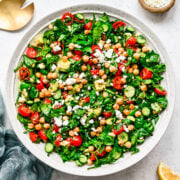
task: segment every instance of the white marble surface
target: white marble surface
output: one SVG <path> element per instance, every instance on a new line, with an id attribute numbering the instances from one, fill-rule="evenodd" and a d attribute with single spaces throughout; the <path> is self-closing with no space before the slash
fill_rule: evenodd
<path id="1" fill-rule="evenodd" d="M 152 180 L 157 179 L 156 171 L 158 163 L 161 161 L 163 161 L 180 173 L 180 118 L 179 120 L 180 113 L 179 109 L 180 101 L 180 72 L 179 68 L 180 64 L 180 23 L 179 19 L 180 15 L 180 1 L 177 1 L 174 8 L 167 13 L 159 15 L 150 13 L 141 8 L 137 0 L 79 0 L 35 0 L 35 14 L 33 19 L 29 25 L 22 30 L 15 32 L 8 32 L 0 31 L 0 87 L 3 94 L 5 91 L 5 78 L 8 65 L 13 52 L 18 43 L 21 38 L 27 31 L 30 28 L 39 20 L 45 16 L 45 15 L 50 13 L 61 8 L 76 4 L 95 3 L 107 5 L 125 10 L 137 17 L 151 28 L 159 37 L 170 55 L 176 76 L 176 103 L 173 117 L 171 122 L 164 136 L 160 142 L 148 156 L 138 163 L 132 167 L 128 169 L 116 174 L 103 177 L 92 178 L 95 179 L 102 180 L 114 180 L 118 179 L 125 180 Z M 92 179 L 91 177 L 87 178 L 83 177 L 69 175 L 56 171 L 53 172 L 52 180 L 58 179 L 65 180 L 88 180 Z M 6 126 L 10 128 L 10 125 L 7 117 Z"/>

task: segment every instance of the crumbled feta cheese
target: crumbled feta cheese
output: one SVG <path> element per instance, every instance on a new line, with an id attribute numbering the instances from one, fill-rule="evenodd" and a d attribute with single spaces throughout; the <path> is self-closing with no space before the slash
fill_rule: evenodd
<path id="1" fill-rule="evenodd" d="M 53 52 L 54 50 L 56 52 L 61 50 L 61 47 L 58 45 L 57 45 L 53 48 Z"/>
<path id="2" fill-rule="evenodd" d="M 118 57 L 115 61 L 118 63 L 126 59 L 126 57 L 121 55 L 121 56 Z"/>
<path id="3" fill-rule="evenodd" d="M 67 26 L 69 31 L 71 32 L 71 26 Z"/>
<path id="4" fill-rule="evenodd" d="M 57 66 L 54 64 L 53 64 L 51 68 L 52 71 L 55 71 Z"/>
<path id="5" fill-rule="evenodd" d="M 83 108 L 81 106 L 77 105 L 76 104 L 73 108 L 73 111 L 78 111 L 76 110 Z"/>
<path id="6" fill-rule="evenodd" d="M 94 120 L 92 119 L 88 121 L 90 122 L 88 123 L 93 124 L 94 122 Z"/>
<path id="7" fill-rule="evenodd" d="M 129 132 L 129 130 L 126 125 L 123 125 L 125 132 Z"/>
<path id="8" fill-rule="evenodd" d="M 105 54 L 106 57 L 108 58 L 112 58 L 113 50 L 114 49 L 109 49 Z"/>
<path id="9" fill-rule="evenodd" d="M 67 120 L 63 121 L 63 126 L 68 126 L 69 122 L 70 121 Z"/>
<path id="10" fill-rule="evenodd" d="M 46 67 L 44 63 L 41 63 L 38 65 L 40 69 L 45 69 L 45 67 Z"/>
<path id="11" fill-rule="evenodd" d="M 111 43 L 111 39 L 107 39 L 106 43 L 108 44 Z"/>
<path id="12" fill-rule="evenodd" d="M 96 81 L 97 83 L 102 84 L 104 83 L 104 80 L 102 79 L 100 79 Z"/>
<path id="13" fill-rule="evenodd" d="M 99 43 L 98 42 L 98 46 L 100 47 L 101 50 L 103 48 L 103 44 Z"/>
<path id="14" fill-rule="evenodd" d="M 104 58 L 105 58 L 102 52 L 98 50 L 96 50 L 94 54 L 94 56 L 98 58 L 99 59 L 99 63 L 103 63 L 104 62 Z"/>
<path id="15" fill-rule="evenodd" d="M 96 95 L 99 96 L 99 92 L 97 91 L 96 90 Z"/>
<path id="16" fill-rule="evenodd" d="M 77 96 L 75 98 L 76 100 L 80 100 L 78 99 L 81 97 Z"/>
<path id="17" fill-rule="evenodd" d="M 67 113 L 72 112 L 72 107 L 71 106 L 67 106 Z"/>
<path id="18" fill-rule="evenodd" d="M 122 87 L 125 88 L 127 87 L 127 84 L 126 84 Z"/>
<path id="19" fill-rule="evenodd" d="M 90 109 L 90 106 L 84 106 L 83 109 L 86 110 Z"/>
<path id="20" fill-rule="evenodd" d="M 77 136 L 79 134 L 76 132 L 74 132 L 74 135 Z"/>
<path id="21" fill-rule="evenodd" d="M 103 119 L 103 117 L 98 117 L 99 120 Z"/>
<path id="22" fill-rule="evenodd" d="M 98 132 L 96 131 L 98 130 L 93 127 L 90 129 L 95 132 Z"/>
<path id="23" fill-rule="evenodd" d="M 83 126 L 86 125 L 86 121 L 87 117 L 85 114 L 81 119 L 80 121 Z"/>
<path id="24" fill-rule="evenodd" d="M 76 74 L 73 74 L 73 78 L 77 78 L 79 76 L 78 73 L 74 73 Z"/>
<path id="25" fill-rule="evenodd" d="M 91 90 L 91 87 L 89 85 L 87 89 L 90 90 Z"/>
<path id="26" fill-rule="evenodd" d="M 123 119 L 123 115 L 122 114 L 119 110 L 115 110 L 115 114 L 118 119 Z"/>
<path id="27" fill-rule="evenodd" d="M 70 85 L 72 85 L 76 83 L 76 79 L 74 78 L 68 78 L 67 80 L 66 78 L 65 84 Z"/>
<path id="28" fill-rule="evenodd" d="M 58 117 L 59 118 L 55 117 L 54 119 L 54 123 L 59 127 L 61 127 L 63 123 L 62 120 L 62 116 Z"/>
<path id="29" fill-rule="evenodd" d="M 95 80 L 98 76 L 97 75 L 93 75 L 93 77 Z"/>
<path id="30" fill-rule="evenodd" d="M 113 83 L 110 83 L 110 86 L 113 86 Z"/>
<path id="31" fill-rule="evenodd" d="M 35 81 L 38 83 L 42 82 L 38 79 Z"/>
<path id="32" fill-rule="evenodd" d="M 108 135 L 114 137 L 116 136 L 113 132 L 109 132 Z"/>
<path id="33" fill-rule="evenodd" d="M 123 75 L 123 79 L 124 77 L 126 80 L 127 76 L 128 75 Z"/>
<path id="34" fill-rule="evenodd" d="M 74 45 L 75 48 L 79 48 L 79 49 L 83 47 L 77 44 Z"/>
<path id="35" fill-rule="evenodd" d="M 82 72 L 79 76 L 80 79 L 84 79 L 82 78 L 86 77 L 85 73 Z"/>
<path id="36" fill-rule="evenodd" d="M 23 103 L 27 101 L 26 100 L 24 96 L 23 96 L 19 98 L 18 101 L 19 103 Z"/>

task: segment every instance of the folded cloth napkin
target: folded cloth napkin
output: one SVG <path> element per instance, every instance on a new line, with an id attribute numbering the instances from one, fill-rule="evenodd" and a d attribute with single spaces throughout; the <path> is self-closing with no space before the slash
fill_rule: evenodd
<path id="1" fill-rule="evenodd" d="M 20 143 L 15 134 L 12 130 L 6 130 L 3 126 L 4 112 L 5 110 L 2 97 L 0 92 L 0 180 L 49 180 L 51 177 L 52 172 L 52 168 L 51 168 L 43 163 L 37 159 Z"/>

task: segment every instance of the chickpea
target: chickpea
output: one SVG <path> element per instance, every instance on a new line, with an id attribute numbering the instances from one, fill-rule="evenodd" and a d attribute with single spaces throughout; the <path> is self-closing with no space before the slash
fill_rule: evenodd
<path id="1" fill-rule="evenodd" d="M 132 67 L 132 69 L 138 69 L 138 65 L 137 64 L 133 64 Z"/>
<path id="2" fill-rule="evenodd" d="M 123 53 L 124 52 L 124 48 L 120 48 L 118 49 L 120 53 Z"/>
<path id="3" fill-rule="evenodd" d="M 67 62 L 68 61 L 68 57 L 67 56 L 63 56 L 62 59 L 63 62 Z"/>
<path id="4" fill-rule="evenodd" d="M 123 54 L 123 56 L 127 57 L 128 55 L 127 51 L 124 51 Z"/>
<path id="5" fill-rule="evenodd" d="M 73 136 L 72 137 L 74 136 L 74 131 L 72 130 L 69 131 L 69 136 Z"/>
<path id="6" fill-rule="evenodd" d="M 87 84 L 88 81 L 85 79 L 83 79 L 82 82 L 82 84 L 85 84 L 83 85 Z"/>
<path id="7" fill-rule="evenodd" d="M 120 84 L 125 84 L 126 83 L 126 79 L 125 78 L 121 78 L 120 82 L 122 83 Z"/>
<path id="8" fill-rule="evenodd" d="M 98 133 L 96 133 L 96 135 L 98 138 L 100 134 Z"/>
<path id="9" fill-rule="evenodd" d="M 129 141 L 125 143 L 125 147 L 127 148 L 131 148 L 132 144 L 131 146 L 131 141 L 130 143 Z"/>
<path id="10" fill-rule="evenodd" d="M 100 125 L 105 125 L 106 124 L 106 120 L 105 119 L 101 119 L 100 121 Z"/>
<path id="11" fill-rule="evenodd" d="M 75 46 L 73 43 L 70 43 L 68 46 L 70 50 L 73 50 Z"/>
<path id="12" fill-rule="evenodd" d="M 33 129 L 34 128 L 34 124 L 32 123 L 28 123 L 28 129 Z"/>
<path id="13" fill-rule="evenodd" d="M 134 104 L 130 104 L 129 109 L 132 110 L 135 108 Z"/>
<path id="14" fill-rule="evenodd" d="M 107 79 L 107 75 L 105 73 L 101 78 L 105 80 Z"/>
<path id="15" fill-rule="evenodd" d="M 45 97 L 45 93 L 44 92 L 40 92 L 39 95 L 40 98 L 44 98 Z"/>
<path id="16" fill-rule="evenodd" d="M 40 123 L 44 124 L 45 122 L 45 118 L 44 117 L 40 117 L 39 122 Z"/>
<path id="17" fill-rule="evenodd" d="M 118 105 L 122 105 L 123 103 L 123 98 L 117 98 L 116 102 Z"/>
<path id="18" fill-rule="evenodd" d="M 105 147 L 105 151 L 108 152 L 112 151 L 112 147 L 109 145 Z"/>
<path id="19" fill-rule="evenodd" d="M 97 126 L 97 132 L 100 133 L 101 133 L 103 129 L 102 128 L 100 125 L 98 128 Z"/>
<path id="20" fill-rule="evenodd" d="M 99 75 L 102 76 L 103 76 L 105 72 L 103 71 L 105 70 L 100 69 L 99 71 Z"/>
<path id="21" fill-rule="evenodd" d="M 70 58 L 73 56 L 72 52 L 68 51 L 70 52 L 67 52 L 67 57 Z"/>
<path id="22" fill-rule="evenodd" d="M 116 67 L 111 65 L 109 68 L 110 73 L 111 72 L 115 72 L 117 70 Z"/>
<path id="23" fill-rule="evenodd" d="M 108 93 L 107 92 L 103 92 L 103 97 L 107 97 L 108 95 Z"/>
<path id="24" fill-rule="evenodd" d="M 135 113 L 135 117 L 139 117 L 143 114 L 139 111 L 136 111 Z"/>
<path id="25" fill-rule="evenodd" d="M 93 163 L 94 162 L 90 159 L 88 159 L 87 162 L 88 166 L 91 166 Z"/>
<path id="26" fill-rule="evenodd" d="M 85 55 L 83 57 L 83 61 L 86 62 L 90 61 L 89 60 L 89 56 Z"/>
<path id="27" fill-rule="evenodd" d="M 128 71 L 128 73 L 133 73 L 133 69 L 131 68 L 129 68 Z"/>
<path id="28" fill-rule="evenodd" d="M 99 60 L 97 59 L 99 58 L 93 58 L 92 61 L 94 64 L 97 64 Z"/>
<path id="29" fill-rule="evenodd" d="M 120 108 L 118 104 L 114 104 L 113 107 L 113 109 L 118 110 Z"/>
<path id="30" fill-rule="evenodd" d="M 50 124 L 48 123 L 46 123 L 42 126 L 46 129 L 49 129 L 50 128 Z"/>
<path id="31" fill-rule="evenodd" d="M 54 27 L 52 24 L 49 24 L 48 27 L 51 31 Z"/>
<path id="32" fill-rule="evenodd" d="M 134 75 L 138 75 L 139 73 L 139 69 L 134 69 L 133 72 Z"/>
<path id="33" fill-rule="evenodd" d="M 95 146 L 89 146 L 88 149 L 89 152 L 93 152 L 95 148 L 93 147 Z"/>
<path id="34" fill-rule="evenodd" d="M 65 121 L 69 119 L 69 117 L 67 116 L 63 116 L 63 121 Z"/>
<path id="35" fill-rule="evenodd" d="M 142 48 L 142 52 L 144 52 L 144 53 L 149 51 L 149 48 L 145 46 Z"/>
<path id="36" fill-rule="evenodd" d="M 109 62 L 105 62 L 104 64 L 105 68 L 109 68 L 110 64 Z"/>
<path id="37" fill-rule="evenodd" d="M 76 92 L 80 92 L 80 87 L 77 87 L 75 88 Z"/>
<path id="38" fill-rule="evenodd" d="M 41 77 L 41 73 L 39 72 L 38 72 L 35 74 L 37 78 L 40 78 Z"/>
<path id="39" fill-rule="evenodd" d="M 117 49 L 121 48 L 123 46 L 119 43 L 118 42 L 115 46 Z"/>
<path id="40" fill-rule="evenodd" d="M 139 48 L 138 47 L 136 51 L 137 53 L 141 52 L 141 49 Z"/>
<path id="41" fill-rule="evenodd" d="M 83 106 L 84 101 L 80 101 L 79 104 L 79 106 Z"/>
<path id="42" fill-rule="evenodd" d="M 105 41 L 101 40 L 98 42 L 103 45 L 105 44 Z"/>
<path id="43" fill-rule="evenodd" d="M 105 50 L 109 50 L 110 48 L 110 44 L 105 44 L 104 47 Z"/>
<path id="44" fill-rule="evenodd" d="M 80 78 L 78 76 L 76 79 L 76 83 L 80 83 Z"/>
<path id="45" fill-rule="evenodd" d="M 139 60 L 140 56 L 140 54 L 138 53 L 134 53 L 133 56 L 136 60 Z"/>
<path id="46" fill-rule="evenodd" d="M 50 72 L 49 72 L 47 76 L 48 79 L 52 79 L 52 74 L 54 73 Z"/>
<path id="47" fill-rule="evenodd" d="M 112 45 L 112 47 L 111 45 L 112 49 L 116 49 L 116 45 Z"/>
<path id="48" fill-rule="evenodd" d="M 96 134 L 96 132 L 92 131 L 91 130 L 91 134 L 90 132 L 91 136 L 95 136 Z"/>
<path id="49" fill-rule="evenodd" d="M 53 74 L 52 72 L 52 79 L 56 79 L 58 77 L 58 73 L 54 72 Z"/>
<path id="50" fill-rule="evenodd" d="M 72 90 L 73 88 L 73 86 L 72 85 L 68 85 L 67 88 L 67 90 Z"/>
<path id="51" fill-rule="evenodd" d="M 74 132 L 80 133 L 78 132 L 80 131 L 79 127 L 75 127 L 77 128 L 74 128 Z"/>
<path id="52" fill-rule="evenodd" d="M 140 86 L 141 91 L 145 92 L 146 90 L 147 92 L 147 85 L 144 84 Z"/>
<path id="53" fill-rule="evenodd" d="M 45 92 L 45 96 L 48 97 L 52 96 L 51 95 L 51 91 L 49 90 Z"/>
<path id="54" fill-rule="evenodd" d="M 128 109 L 124 109 L 123 112 L 124 115 L 128 116 L 130 113 L 130 111 Z"/>
<path id="55" fill-rule="evenodd" d="M 87 66 L 86 65 L 82 65 L 81 68 L 82 71 L 86 71 L 87 70 Z"/>
<path id="56" fill-rule="evenodd" d="M 41 124 L 37 124 L 36 126 L 35 124 L 35 129 L 37 130 L 41 130 L 42 127 Z"/>
<path id="57" fill-rule="evenodd" d="M 134 128 L 134 126 L 132 125 L 128 125 L 128 128 L 131 132 Z"/>
<path id="58" fill-rule="evenodd" d="M 40 99 L 39 98 L 35 98 L 34 101 L 35 103 L 40 101 Z"/>
<path id="59" fill-rule="evenodd" d="M 90 33 L 90 30 L 84 30 L 84 34 L 87 35 Z"/>
<path id="60" fill-rule="evenodd" d="M 80 90 L 82 87 L 83 89 L 83 84 L 81 82 L 79 85 Z"/>
<path id="61" fill-rule="evenodd" d="M 124 141 L 123 140 L 119 140 L 118 143 L 121 147 L 122 146 L 124 145 Z"/>
<path id="62" fill-rule="evenodd" d="M 72 115 L 72 112 L 66 112 L 66 115 Z"/>
<path id="63" fill-rule="evenodd" d="M 63 89 L 64 87 L 65 86 L 61 83 L 59 83 L 59 89 Z"/>

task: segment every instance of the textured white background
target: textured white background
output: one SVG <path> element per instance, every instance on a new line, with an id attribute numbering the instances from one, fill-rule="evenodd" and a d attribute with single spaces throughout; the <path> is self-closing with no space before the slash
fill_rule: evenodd
<path id="1" fill-rule="evenodd" d="M 95 3 L 107 5 L 117 8 L 120 8 L 132 14 L 138 18 L 150 27 L 159 37 L 163 43 L 169 54 L 173 65 L 176 77 L 176 103 L 173 117 L 171 122 L 164 136 L 160 142 L 150 154 L 145 158 L 137 164 L 130 168 L 119 173 L 118 173 L 104 177 L 98 177 L 92 179 L 104 180 L 148 180 L 152 180 L 157 179 L 156 171 L 158 163 L 161 161 L 163 161 L 180 173 L 180 113 L 179 109 L 180 101 L 180 81 L 180 72 L 179 68 L 180 62 L 180 17 L 180 1 L 177 0 L 174 8 L 167 13 L 163 14 L 152 14 L 142 9 L 137 0 L 70 0 L 35 0 L 35 14 L 33 19 L 29 25 L 25 28 L 17 32 L 8 32 L 0 31 L 0 87 L 3 94 L 5 91 L 5 78 L 8 65 L 13 52 L 15 48 L 19 42 L 22 36 L 37 22 L 46 15 L 61 8 L 76 4 Z M 52 180 L 58 179 L 65 180 L 91 180 L 91 177 L 87 178 L 83 177 L 68 175 L 60 172 L 54 171 L 52 178 Z M 7 117 L 6 126 L 10 127 Z"/>

